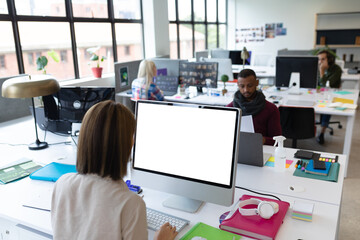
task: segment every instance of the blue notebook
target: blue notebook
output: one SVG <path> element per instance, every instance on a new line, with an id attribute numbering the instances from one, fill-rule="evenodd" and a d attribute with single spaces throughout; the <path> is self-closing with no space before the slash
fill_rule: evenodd
<path id="1" fill-rule="evenodd" d="M 330 162 L 325 162 L 326 169 L 323 170 L 319 169 L 314 169 L 313 162 L 313 160 L 310 160 L 305 169 L 305 172 L 308 173 L 319 175 L 328 176 L 331 166 L 332 163 Z"/>
<path id="2" fill-rule="evenodd" d="M 77 172 L 76 171 L 76 166 L 74 165 L 65 164 L 53 162 L 49 164 L 30 174 L 30 178 L 36 180 L 40 180 L 56 182 L 61 176 L 67 173 Z"/>

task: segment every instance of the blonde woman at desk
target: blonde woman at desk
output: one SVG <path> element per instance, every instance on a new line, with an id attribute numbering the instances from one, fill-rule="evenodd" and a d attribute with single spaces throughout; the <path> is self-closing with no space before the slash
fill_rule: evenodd
<path id="1" fill-rule="evenodd" d="M 263 144 L 269 145 L 273 145 L 274 143 L 273 137 L 276 136 L 282 135 L 282 131 L 280 123 L 280 113 L 277 107 L 272 103 L 266 100 L 264 94 L 256 89 L 260 81 L 256 79 L 256 75 L 254 71 L 250 69 L 243 69 L 238 76 L 238 86 L 239 90 L 234 94 L 234 101 L 227 105 L 229 107 L 236 107 L 242 109 L 242 116 L 252 115 L 253 119 L 254 129 L 256 133 L 261 133 L 263 137 Z"/>
<path id="2" fill-rule="evenodd" d="M 164 100 L 164 96 L 162 92 L 156 85 L 153 81 L 154 78 L 157 74 L 157 70 L 154 62 L 149 60 L 142 60 L 139 66 L 138 75 L 138 77 L 132 83 L 132 99 L 135 100 L 143 99 L 150 100 L 155 100 L 162 101 Z"/>
<path id="3" fill-rule="evenodd" d="M 125 106 L 110 100 L 95 104 L 86 114 L 83 120 L 78 142 L 77 161 L 76 166 L 78 173 L 71 173 L 63 175 L 55 184 L 52 197 L 51 216 L 54 240 L 83 239 L 148 239 L 146 212 L 146 207 L 142 198 L 135 193 L 130 191 L 123 179 L 127 172 L 127 167 L 133 143 L 133 137 L 135 129 L 135 120 L 133 115 Z M 177 234 L 176 228 L 167 223 L 155 234 L 154 239 L 161 240 L 173 240 Z"/>

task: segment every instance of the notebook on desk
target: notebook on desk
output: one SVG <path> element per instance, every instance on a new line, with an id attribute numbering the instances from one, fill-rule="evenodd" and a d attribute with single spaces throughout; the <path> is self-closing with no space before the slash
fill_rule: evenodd
<path id="1" fill-rule="evenodd" d="M 240 132 L 238 156 L 238 163 L 262 167 L 271 156 L 271 154 L 267 153 L 263 154 L 263 141 L 262 134 L 258 133 L 257 133 Z"/>

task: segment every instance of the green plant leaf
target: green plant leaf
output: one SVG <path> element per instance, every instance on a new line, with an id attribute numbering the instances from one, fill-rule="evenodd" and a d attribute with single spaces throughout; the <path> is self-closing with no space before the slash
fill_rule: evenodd
<path id="1" fill-rule="evenodd" d="M 60 57 L 58 53 L 53 50 L 49 51 L 47 53 L 49 57 L 51 57 L 54 61 L 58 63 L 60 61 Z"/>
<path id="2" fill-rule="evenodd" d="M 41 56 L 37 58 L 36 62 L 37 66 L 37 70 L 45 70 L 45 68 L 48 62 L 48 60 L 45 56 Z"/>
<path id="3" fill-rule="evenodd" d="M 96 61 L 100 59 L 99 58 L 98 55 L 94 54 L 90 57 L 91 62 L 92 61 Z"/>

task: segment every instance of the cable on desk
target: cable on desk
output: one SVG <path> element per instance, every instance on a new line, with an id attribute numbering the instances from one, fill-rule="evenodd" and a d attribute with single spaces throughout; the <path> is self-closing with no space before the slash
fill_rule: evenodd
<path id="1" fill-rule="evenodd" d="M 65 142 L 60 142 L 48 144 L 49 146 L 52 145 L 56 145 L 61 144 L 70 145 L 71 143 L 71 141 L 63 141 Z"/>
<path id="2" fill-rule="evenodd" d="M 282 200 L 278 197 L 276 196 L 275 195 L 262 193 L 255 191 L 245 188 L 236 186 L 236 188 L 237 188 L 247 191 L 257 194 L 265 196 L 269 196 L 275 198 L 280 201 Z"/>
<path id="3" fill-rule="evenodd" d="M 0 144 L 14 146 L 28 146 L 28 144 L 16 144 L 8 143 L 0 142 Z"/>
<path id="4" fill-rule="evenodd" d="M 74 140 L 74 136 L 72 135 L 71 134 L 71 138 L 75 145 L 77 146 L 77 142 Z"/>

